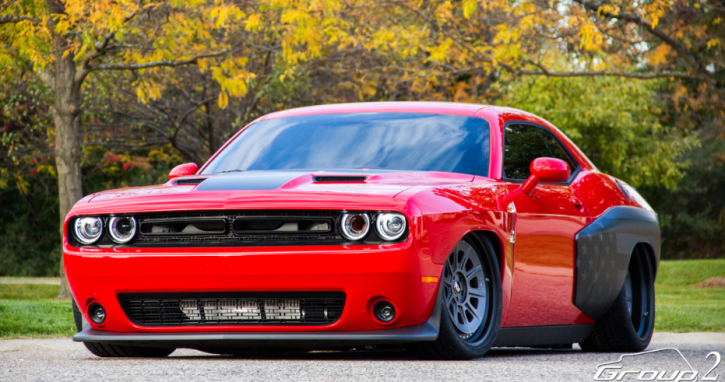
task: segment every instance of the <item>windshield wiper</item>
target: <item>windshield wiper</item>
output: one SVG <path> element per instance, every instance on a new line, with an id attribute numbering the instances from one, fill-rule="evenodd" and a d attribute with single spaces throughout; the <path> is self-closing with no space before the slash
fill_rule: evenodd
<path id="1" fill-rule="evenodd" d="M 229 170 L 218 172 L 221 173 L 225 173 L 240 172 L 244 172 L 247 170 L 235 169 L 233 170 Z"/>

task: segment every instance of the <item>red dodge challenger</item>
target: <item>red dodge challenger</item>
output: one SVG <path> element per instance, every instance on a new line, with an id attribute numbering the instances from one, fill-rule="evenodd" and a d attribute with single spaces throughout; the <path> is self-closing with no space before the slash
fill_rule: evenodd
<path id="1" fill-rule="evenodd" d="M 654 281 L 659 262 L 660 233 L 656 214 L 636 190 L 620 180 L 599 172 L 588 158 L 550 122 L 516 109 L 470 104 L 393 102 L 326 105 L 281 111 L 258 118 L 230 139 L 200 170 L 194 163 L 175 167 L 164 185 L 113 190 L 89 195 L 78 202 L 66 218 L 63 250 L 66 272 L 74 297 L 74 315 L 79 333 L 73 337 L 97 356 L 165 357 L 178 347 L 223 354 L 266 348 L 303 350 L 404 345 L 426 359 L 469 359 L 482 356 L 492 347 L 538 347 L 569 348 L 576 342 L 586 351 L 641 351 L 650 343 L 654 322 Z"/>

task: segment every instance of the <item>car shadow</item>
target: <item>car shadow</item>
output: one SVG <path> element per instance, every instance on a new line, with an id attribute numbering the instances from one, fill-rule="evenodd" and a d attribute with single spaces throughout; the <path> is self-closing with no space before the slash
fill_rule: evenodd
<path id="1" fill-rule="evenodd" d="M 211 354 L 194 351 L 192 355 L 184 351 L 179 354 L 172 354 L 170 358 L 177 359 L 210 359 L 208 358 L 235 360 L 303 360 L 317 361 L 321 360 L 332 361 L 353 361 L 357 360 L 366 361 L 416 361 L 421 360 L 405 349 L 378 349 L 374 350 L 354 349 L 348 350 L 335 350 L 297 351 L 293 352 L 283 351 L 268 351 L 252 350 L 235 354 Z M 497 358 L 497 359 L 529 356 L 536 355 L 559 355 L 581 353 L 581 349 L 549 349 L 527 348 L 492 348 L 481 360 Z"/>

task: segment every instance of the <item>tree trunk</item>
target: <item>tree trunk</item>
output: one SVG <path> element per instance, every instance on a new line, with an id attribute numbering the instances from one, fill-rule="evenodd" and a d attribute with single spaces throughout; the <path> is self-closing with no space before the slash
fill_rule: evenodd
<path id="1" fill-rule="evenodd" d="M 54 41 L 55 68 L 54 85 L 54 99 L 53 115 L 55 127 L 55 159 L 57 171 L 60 212 L 60 223 L 61 237 L 63 236 L 64 222 L 67 215 L 76 202 L 82 198 L 81 157 L 80 140 L 81 82 L 76 80 L 76 66 L 73 52 L 67 52 L 64 58 L 64 52 L 69 49 L 65 38 L 61 36 L 55 36 Z M 68 282 L 65 276 L 63 256 L 61 254 L 60 271 L 61 287 L 58 298 L 71 298 L 72 296 Z"/>

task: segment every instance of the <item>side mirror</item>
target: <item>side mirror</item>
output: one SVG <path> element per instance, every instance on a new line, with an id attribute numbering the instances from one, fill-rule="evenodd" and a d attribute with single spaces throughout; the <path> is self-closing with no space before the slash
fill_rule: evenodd
<path id="1" fill-rule="evenodd" d="M 568 164 L 564 161 L 559 159 L 542 157 L 534 160 L 530 166 L 530 176 L 521 187 L 522 191 L 529 196 L 539 182 L 548 183 L 560 183 L 565 182 L 571 177 L 571 172 Z"/>
<path id="2" fill-rule="evenodd" d="M 175 167 L 169 172 L 169 179 L 172 179 L 183 176 L 194 175 L 198 172 L 198 168 L 197 164 L 193 163 L 185 163 L 187 164 L 182 164 Z"/>

